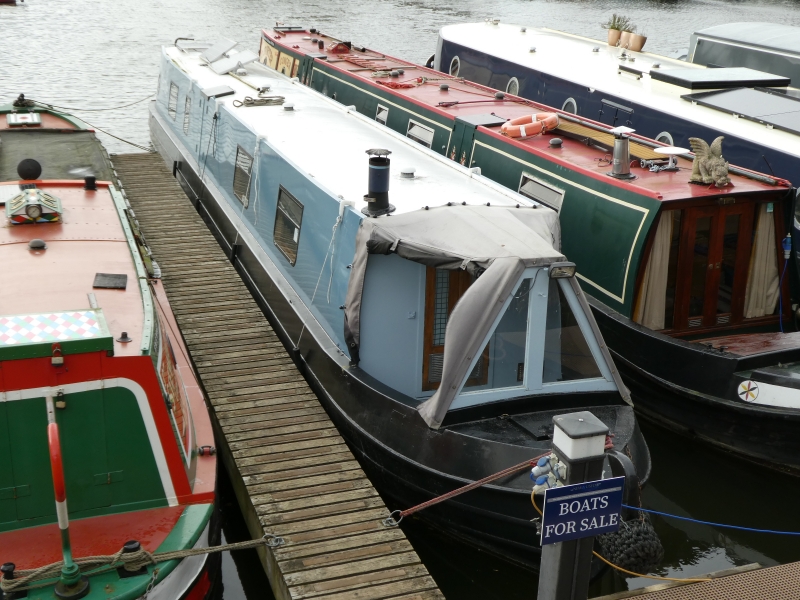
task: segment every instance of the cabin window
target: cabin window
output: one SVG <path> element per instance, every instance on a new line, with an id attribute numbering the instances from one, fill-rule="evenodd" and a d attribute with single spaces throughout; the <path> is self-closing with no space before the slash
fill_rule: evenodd
<path id="1" fill-rule="evenodd" d="M 389 109 L 384 106 L 379 104 L 377 107 L 375 119 L 378 122 L 384 125 L 386 125 L 388 119 Z"/>
<path id="2" fill-rule="evenodd" d="M 669 146 L 674 146 L 674 141 L 672 135 L 667 131 L 663 131 L 656 136 L 656 141 L 660 142 Z"/>
<path id="3" fill-rule="evenodd" d="M 451 61 L 449 70 L 449 74 L 454 77 L 457 77 L 460 71 L 460 60 L 458 56 L 455 56 Z"/>
<path id="4" fill-rule="evenodd" d="M 253 162 L 253 158 L 239 145 L 237 151 L 234 171 L 233 186 L 234 195 L 238 198 L 246 209 L 249 203 L 248 196 Z"/>
<path id="5" fill-rule="evenodd" d="M 434 135 L 434 130 L 419 123 L 413 120 L 409 120 L 407 134 L 408 137 L 430 149 L 431 149 Z"/>
<path id="6" fill-rule="evenodd" d="M 520 194 L 534 200 L 559 212 L 560 210 L 565 192 L 527 173 L 523 173 L 521 177 L 520 184 L 518 190 Z"/>
<path id="7" fill-rule="evenodd" d="M 562 107 L 562 111 L 573 114 L 577 114 L 577 104 L 574 99 L 570 97 L 563 103 Z"/>
<path id="8" fill-rule="evenodd" d="M 425 325 L 424 340 L 425 350 L 423 356 L 423 390 L 436 390 L 441 380 L 446 326 L 450 315 L 457 302 L 475 279 L 465 271 L 451 271 L 443 269 L 428 268 L 426 283 Z M 475 366 L 469 376 L 466 385 L 470 387 L 486 383 L 488 356 L 484 356 Z"/>
<path id="9" fill-rule="evenodd" d="M 512 77 L 509 81 L 506 87 L 506 91 L 508 94 L 515 95 L 519 95 L 519 82 L 516 77 Z"/>
<path id="10" fill-rule="evenodd" d="M 296 263 L 298 252 L 299 238 L 304 207 L 294 196 L 281 186 L 279 192 L 273 236 L 274 243 L 293 267 Z"/>
<path id="11" fill-rule="evenodd" d="M 187 95 L 185 101 L 184 111 L 183 130 L 184 134 L 188 135 L 190 126 L 191 106 L 191 97 Z"/>
<path id="12" fill-rule="evenodd" d="M 633 320 L 651 329 L 677 333 L 740 324 L 748 319 L 774 315 L 778 304 L 779 286 L 778 248 L 780 240 L 776 239 L 776 224 L 780 222 L 779 207 L 770 203 L 757 204 L 746 198 L 720 198 L 718 204 L 663 212 L 650 245 L 649 257 L 641 277 Z"/>
<path id="13" fill-rule="evenodd" d="M 170 87 L 168 105 L 168 113 L 174 121 L 176 119 L 177 111 L 179 88 L 176 84 L 171 82 Z"/>
<path id="14" fill-rule="evenodd" d="M 560 287 L 558 279 L 551 279 L 549 283 L 547 316 L 544 354 L 542 370 L 542 380 L 543 384 L 603 377 L 600 370 L 573 311 Z"/>

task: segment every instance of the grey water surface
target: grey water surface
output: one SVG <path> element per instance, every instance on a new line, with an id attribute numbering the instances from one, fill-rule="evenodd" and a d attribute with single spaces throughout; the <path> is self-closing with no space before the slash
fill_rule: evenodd
<path id="1" fill-rule="evenodd" d="M 243 48 L 258 49 L 259 31 L 275 22 L 321 28 L 326 33 L 421 63 L 434 52 L 438 28 L 450 23 L 479 21 L 489 17 L 530 26 L 546 26 L 600 39 L 606 35 L 599 25 L 614 12 L 626 14 L 648 37 L 647 50 L 665 55 L 687 47 L 692 30 L 734 21 L 764 21 L 800 25 L 800 3 L 784 0 L 506 0 L 500 4 L 469 0 L 375 0 L 371 2 L 336 0 L 55 0 L 20 0 L 16 6 L 0 5 L 0 105 L 23 93 L 37 100 L 71 108 L 84 120 L 118 137 L 100 136 L 110 152 L 138 151 L 117 137 L 148 147 L 147 101 L 123 108 L 114 108 L 148 98 L 155 91 L 161 46 L 183 36 L 212 41 L 223 36 L 238 41 Z M 800 531 L 796 507 L 800 491 L 800 480 L 773 474 L 759 466 L 743 464 L 648 425 L 643 428 L 653 455 L 653 476 L 644 491 L 645 507 L 703 520 L 761 528 Z M 654 516 L 653 522 L 667 550 L 658 575 L 688 577 L 754 561 L 766 565 L 800 560 L 798 537 L 739 531 Z M 537 577 L 440 535 L 415 518 L 403 523 L 409 538 L 448 598 L 517 599 L 536 597 Z M 216 597 L 231 600 L 272 598 L 254 552 L 242 551 L 223 559 L 223 581 Z M 226 538 L 233 542 L 248 535 L 229 486 L 222 484 L 221 496 Z M 656 583 L 642 578 L 623 578 L 610 572 L 592 587 L 593 596 Z"/>

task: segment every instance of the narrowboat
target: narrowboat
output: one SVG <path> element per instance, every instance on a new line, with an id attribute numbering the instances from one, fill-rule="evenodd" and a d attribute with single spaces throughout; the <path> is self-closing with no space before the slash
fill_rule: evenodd
<path id="1" fill-rule="evenodd" d="M 216 461 L 212 428 L 202 392 L 166 297 L 134 215 L 123 196 L 111 182 L 111 165 L 99 141 L 85 124 L 67 115 L 40 107 L 0 105 L 0 208 L 4 217 L 0 233 L 0 254 L 4 266 L 0 275 L 0 462 L 0 562 L 6 598 L 50 599 L 54 598 L 200 600 L 209 596 L 219 561 L 201 555 L 160 563 L 132 572 L 122 567 L 81 571 L 74 561 L 85 557 L 108 556 L 139 549 L 153 553 L 205 547 L 219 543 L 219 522 L 215 512 Z M 14 589 L 7 588 L 28 571 L 64 560 L 60 575 Z"/>
<path id="2" fill-rule="evenodd" d="M 552 416 L 578 408 L 591 411 L 610 426 L 606 470 L 647 480 L 651 460 L 627 396 L 569 263 L 561 250 L 557 212 L 501 186 L 259 63 L 255 53 L 222 41 L 201 52 L 195 47 L 168 47 L 162 54 L 159 91 L 150 109 L 151 139 L 231 258 L 378 490 L 395 509 L 404 509 L 548 452 L 552 446 Z M 516 563 L 535 567 L 540 555 L 530 497 L 532 485 L 529 469 L 418 513 L 443 530 Z"/>
<path id="3" fill-rule="evenodd" d="M 712 68 L 729 67 L 745 67 L 791 78 L 791 87 L 800 88 L 800 27 L 782 24 L 763 22 L 738 22 L 713 26 L 694 32 L 690 37 L 687 61 Z"/>
<path id="4" fill-rule="evenodd" d="M 800 333 L 795 331 L 787 273 L 793 190 L 786 180 L 728 165 L 729 177 L 691 184 L 701 163 L 687 150 L 663 145 L 631 131 L 584 118 L 326 36 L 313 29 L 281 28 L 262 31 L 261 61 L 296 75 L 302 82 L 427 147 L 559 212 L 563 253 L 579 267 L 577 277 L 586 292 L 603 335 L 631 392 L 639 414 L 659 424 L 772 468 L 800 472 L 800 396 L 795 383 L 800 367 Z M 538 122 L 526 138 L 504 135 L 525 120 Z M 719 142 L 710 144 L 698 139 L 694 143 L 707 159 L 720 154 Z"/>
<path id="5" fill-rule="evenodd" d="M 688 148 L 690 136 L 710 140 L 725 135 L 725 158 L 733 164 L 779 177 L 800 185 L 800 100 L 793 95 L 788 76 L 746 67 L 712 68 L 646 52 L 635 52 L 599 41 L 546 28 L 526 27 L 493 21 L 445 26 L 440 30 L 434 62 L 435 69 L 555 107 L 567 112 L 613 126 L 623 125 L 635 128 L 639 133 L 668 145 Z"/>

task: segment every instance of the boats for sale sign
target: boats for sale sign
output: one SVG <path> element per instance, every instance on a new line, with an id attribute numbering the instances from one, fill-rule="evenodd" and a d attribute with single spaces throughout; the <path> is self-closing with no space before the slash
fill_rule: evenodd
<path id="1" fill-rule="evenodd" d="M 617 531 L 619 527 L 624 485 L 624 477 L 614 478 L 553 488 L 546 490 L 542 523 L 541 545 L 557 543 Z"/>

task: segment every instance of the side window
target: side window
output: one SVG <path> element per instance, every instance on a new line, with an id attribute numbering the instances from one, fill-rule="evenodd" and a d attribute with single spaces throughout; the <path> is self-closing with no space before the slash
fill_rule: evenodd
<path id="1" fill-rule="evenodd" d="M 177 109 L 179 88 L 176 84 L 171 82 L 170 84 L 170 88 L 168 106 L 168 110 L 169 114 L 174 121 L 176 119 Z"/>
<path id="2" fill-rule="evenodd" d="M 407 134 L 408 137 L 430 149 L 431 149 L 434 135 L 434 130 L 415 121 L 409 119 Z"/>
<path id="3" fill-rule="evenodd" d="M 279 192 L 273 236 L 274 243 L 289 261 L 293 267 L 296 263 L 298 251 L 299 238 L 304 206 L 281 185 Z"/>
<path id="4" fill-rule="evenodd" d="M 457 77 L 460 71 L 460 60 L 458 56 L 455 56 L 451 61 L 449 70 L 449 74 L 454 77 Z"/>
<path id="5" fill-rule="evenodd" d="M 532 199 L 558 211 L 560 210 L 565 192 L 546 183 L 524 172 L 521 177 L 520 185 L 518 191 L 522 195 Z"/>
<path id="6" fill-rule="evenodd" d="M 375 120 L 380 123 L 386 125 L 388 117 L 389 112 L 388 108 L 384 106 L 379 104 L 377 107 L 376 113 Z"/>
<path id="7" fill-rule="evenodd" d="M 191 104 L 191 97 L 187 95 L 185 101 L 184 111 L 183 130 L 184 134 L 188 135 L 190 126 Z"/>
<path id="8" fill-rule="evenodd" d="M 251 156 L 238 145 L 237 150 L 233 182 L 233 190 L 236 197 L 237 197 L 246 209 L 248 205 L 248 196 L 253 160 Z"/>

